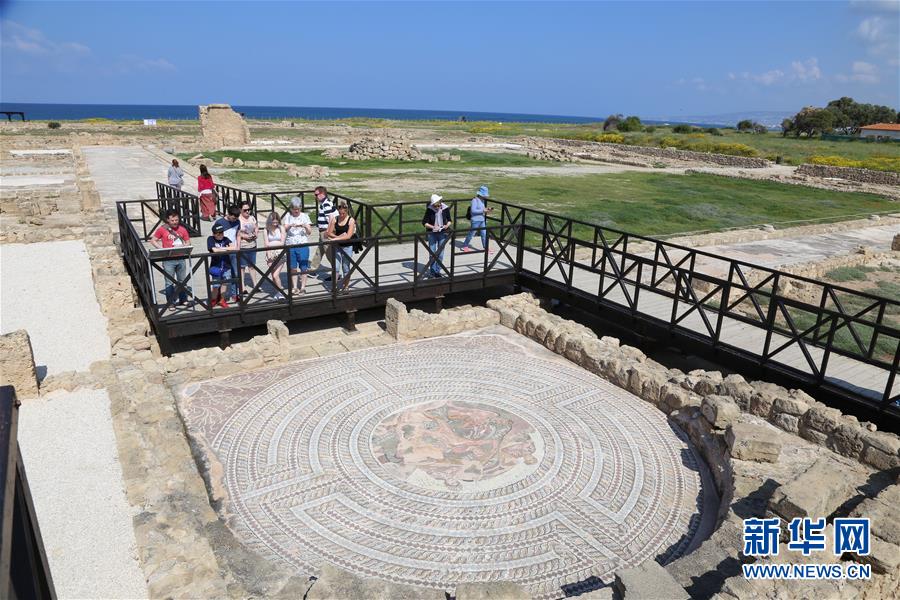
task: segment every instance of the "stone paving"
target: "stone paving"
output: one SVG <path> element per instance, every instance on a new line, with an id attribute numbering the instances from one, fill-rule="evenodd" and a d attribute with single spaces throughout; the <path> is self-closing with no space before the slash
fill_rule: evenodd
<path id="1" fill-rule="evenodd" d="M 193 441 L 208 455 L 210 485 L 225 487 L 224 516 L 240 540 L 266 558 L 287 563 L 302 573 L 312 573 L 329 564 L 369 577 L 452 592 L 459 582 L 516 581 L 537 599 L 563 597 L 563 587 L 594 578 L 610 583 L 615 570 L 655 558 L 664 564 L 688 552 L 710 527 L 718 502 L 700 473 L 705 468 L 682 433 L 668 424 L 664 415 L 639 399 L 516 334 L 495 330 L 372 349 L 184 386 L 179 405 Z"/>
<path id="2" fill-rule="evenodd" d="M 802 263 L 824 260 L 831 257 L 850 254 L 859 246 L 866 246 L 876 252 L 890 251 L 893 236 L 900 232 L 900 226 L 892 224 L 879 226 L 864 227 L 853 230 L 804 235 L 788 238 L 708 246 L 701 248 L 706 252 L 771 268 L 783 268 Z M 728 271 L 727 263 L 699 256 L 696 263 L 697 267 L 707 273 L 727 277 Z"/>
<path id="3" fill-rule="evenodd" d="M 114 205 L 115 201 L 154 198 L 156 194 L 156 182 L 165 182 L 168 167 L 167 163 L 144 148 L 137 146 L 85 146 L 83 150 L 86 161 L 104 205 Z M 196 179 L 185 172 L 183 190 L 196 194 Z"/>

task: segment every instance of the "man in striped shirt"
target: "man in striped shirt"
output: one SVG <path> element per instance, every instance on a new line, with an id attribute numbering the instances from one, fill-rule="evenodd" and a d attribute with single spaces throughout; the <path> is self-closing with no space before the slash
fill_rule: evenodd
<path id="1" fill-rule="evenodd" d="M 324 241 L 328 238 L 326 232 L 332 218 L 336 217 L 337 211 L 333 201 L 327 195 L 327 189 L 323 186 L 317 186 L 314 191 L 317 203 L 317 228 L 319 232 L 319 238 L 320 242 Z M 320 243 L 311 262 L 311 269 L 314 273 L 319 270 L 324 254 L 332 262 L 331 246 L 326 249 L 324 244 Z"/>

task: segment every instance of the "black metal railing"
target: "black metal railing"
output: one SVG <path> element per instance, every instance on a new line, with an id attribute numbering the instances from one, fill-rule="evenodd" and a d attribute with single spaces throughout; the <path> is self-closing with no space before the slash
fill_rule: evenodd
<path id="1" fill-rule="evenodd" d="M 660 240 L 524 208 L 520 217 L 525 223 L 523 259 L 518 268 L 529 280 L 552 284 L 560 290 L 589 297 L 596 304 L 612 305 L 634 316 L 654 319 L 672 331 L 701 338 L 711 345 L 745 355 L 761 365 L 785 367 L 817 385 L 826 385 L 832 378 L 828 368 L 836 355 L 879 369 L 884 378 L 878 403 L 883 408 L 896 409 L 898 395 L 893 393 L 900 357 L 900 302 L 890 299 Z M 746 325 L 741 333 L 725 330 Z M 752 347 L 757 341 L 759 348 L 742 347 L 738 341 Z"/>
<path id="2" fill-rule="evenodd" d="M 292 249 L 306 249 L 309 257 L 321 246 L 327 256 L 333 257 L 347 243 L 337 242 L 309 242 L 304 244 L 264 246 L 214 253 L 204 251 L 193 253 L 189 259 L 156 258 L 150 255 L 145 243 L 152 234 L 142 225 L 136 228 L 148 215 L 155 218 L 150 201 L 119 201 L 118 206 L 121 247 L 139 294 L 154 325 L 172 323 L 204 315 L 212 317 L 280 306 L 309 303 L 346 295 L 337 285 L 325 286 L 317 293 L 296 297 L 294 278 L 288 275 L 291 267 L 296 268 L 290 256 Z M 343 259 L 349 265 L 347 299 L 369 294 L 381 295 L 406 287 L 414 289 L 438 285 L 452 286 L 460 280 L 487 279 L 498 273 L 513 273 L 516 259 L 514 252 L 519 240 L 521 227 L 514 225 L 499 225 L 486 228 L 495 252 L 462 253 L 459 242 L 467 230 L 449 232 L 441 248 L 437 251 L 429 247 L 427 234 L 422 231 L 387 237 L 361 235 L 353 242 L 362 249 Z M 225 310 L 212 305 L 213 285 L 235 286 L 238 301 Z M 212 280 L 210 267 L 231 257 L 227 264 L 236 265 L 238 270 L 225 280 Z M 179 278 L 165 271 L 165 262 L 184 262 L 185 275 Z M 335 261 L 330 259 L 331 281 L 336 282 L 341 274 L 336 271 Z M 258 210 L 273 198 L 261 193 L 257 199 Z M 358 213 L 365 216 L 365 204 L 353 201 Z M 432 267 L 447 279 L 427 276 Z M 397 241 L 408 246 L 404 252 L 397 252 Z M 385 245 L 395 247 L 389 256 L 382 251 Z M 167 288 L 166 301 L 161 303 L 158 295 Z M 178 304 L 183 294 L 189 299 L 187 305 Z M 264 268 L 257 253 L 262 253 L 266 258 Z M 275 210 L 284 209 L 279 199 Z M 469 258 L 463 262 L 458 257 L 464 254 Z M 472 259 L 479 256 L 478 264 Z"/>
<path id="3" fill-rule="evenodd" d="M 156 185 L 158 202 L 156 214 L 160 221 L 149 228 L 151 232 L 162 222 L 168 210 L 177 210 L 182 223 L 192 236 L 197 236 L 201 234 L 199 204 L 199 197 L 190 193 L 157 181 Z"/>
<path id="4" fill-rule="evenodd" d="M 17 442 L 18 406 L 14 388 L 10 386 L 0 386 L 0 486 L 0 577 L 0 598 L 24 598 L 55 599 L 56 595 L 29 487 L 24 464 Z"/>
<path id="5" fill-rule="evenodd" d="M 650 322 L 669 331 L 742 356 L 762 366 L 782 368 L 803 381 L 827 387 L 847 370 L 847 362 L 834 366 L 836 357 L 851 359 L 858 368 L 871 367 L 879 370 L 867 385 L 879 388 L 878 407 L 895 410 L 898 397 L 894 392 L 900 354 L 900 302 L 654 238 L 634 234 L 492 199 L 486 219 L 492 245 L 502 248 L 516 276 L 522 283 L 551 286 L 564 294 L 577 295 L 599 307 L 610 308 Z M 431 259 L 421 221 L 428 204 L 424 202 L 367 203 L 347 198 L 367 249 L 351 260 L 354 271 L 362 276 L 354 292 L 385 293 L 382 274 L 391 260 L 384 257 L 385 250 L 395 244 L 408 244 L 412 254 L 394 262 L 414 264 L 419 271 Z M 455 271 L 460 237 L 466 233 L 465 209 L 469 199 L 447 199 L 456 228 L 451 237 L 449 257 L 438 265 L 452 283 L 461 275 Z M 299 196 L 305 209 L 317 210 L 310 190 L 254 194 L 254 207 L 258 214 L 274 211 L 285 212 L 292 197 Z M 154 215 L 139 201 L 125 210 L 119 219 L 132 225 L 138 241 L 147 238 L 146 220 Z M 144 293 L 152 286 L 136 284 L 143 299 L 157 309 L 156 320 L 187 318 L 185 308 L 162 306 Z M 263 304 L 255 285 L 246 300 L 241 301 L 238 310 L 250 310 Z M 195 255 L 192 273 L 206 279 L 207 258 Z M 152 266 L 131 272 L 146 279 L 162 272 L 156 261 L 148 261 Z M 399 284 L 411 289 L 434 283 L 415 275 Z M 483 277 L 495 273 L 497 265 L 484 253 Z M 196 306 L 211 319 L 222 313 L 205 306 L 199 297 Z M 265 281 L 273 272 L 254 265 L 255 274 Z M 141 260 L 139 244 L 126 246 Z M 871 389 L 856 394 L 871 400 Z M 283 301 L 293 306 L 293 297 Z M 279 303 L 274 298 L 264 304 Z"/>

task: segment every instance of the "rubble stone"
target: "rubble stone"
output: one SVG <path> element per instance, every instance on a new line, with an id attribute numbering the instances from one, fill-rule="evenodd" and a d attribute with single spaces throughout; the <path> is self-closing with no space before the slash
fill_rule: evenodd
<path id="1" fill-rule="evenodd" d="M 730 397 L 710 395 L 703 398 L 701 406 L 701 411 L 703 415 L 710 424 L 719 429 L 723 429 L 739 416 L 740 410 L 736 403 Z"/>
<path id="2" fill-rule="evenodd" d="M 0 362 L 3 366 L 0 370 L 0 385 L 9 385 L 14 386 L 18 400 L 37 397 L 39 392 L 35 363 L 29 336 L 26 330 L 22 329 L 9 333 L 0 335 Z"/>
<path id="3" fill-rule="evenodd" d="M 653 560 L 649 560 L 633 568 L 616 570 L 614 587 L 624 600 L 688 600 L 690 597 L 683 587 L 661 566 Z"/>
<path id="4" fill-rule="evenodd" d="M 747 423 L 733 423 L 728 428 L 726 434 L 726 440 L 728 444 L 731 456 L 740 460 L 748 460 L 760 462 L 777 462 L 781 451 L 781 445 L 773 436 L 771 431 L 764 426 Z"/>

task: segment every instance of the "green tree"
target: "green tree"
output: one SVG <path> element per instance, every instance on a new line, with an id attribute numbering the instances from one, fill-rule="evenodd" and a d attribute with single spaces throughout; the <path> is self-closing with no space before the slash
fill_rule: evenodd
<path id="1" fill-rule="evenodd" d="M 825 108 L 834 115 L 834 127 L 845 133 L 854 134 L 858 132 L 861 127 L 876 123 L 889 123 L 898 122 L 898 111 L 888 106 L 859 103 L 849 97 L 842 98 L 830 101 Z"/>
<path id="2" fill-rule="evenodd" d="M 618 129 L 618 125 L 624 120 L 623 114 L 609 115 L 604 122 L 603 127 L 604 131 L 614 130 Z"/>
<path id="3" fill-rule="evenodd" d="M 794 131 L 794 122 L 791 118 L 786 118 L 781 121 L 782 135 L 783 137 L 787 137 L 791 133 Z"/>
<path id="4" fill-rule="evenodd" d="M 753 129 L 754 123 L 751 119 L 745 119 L 738 122 L 736 127 L 738 131 L 749 131 Z"/>
<path id="5" fill-rule="evenodd" d="M 794 126 L 793 131 L 796 137 L 805 134 L 809 137 L 833 130 L 834 124 L 834 113 L 826 109 L 809 106 L 804 108 L 794 116 L 793 120 Z"/>
<path id="6" fill-rule="evenodd" d="M 617 127 L 619 131 L 624 132 L 630 132 L 641 131 L 643 127 L 639 117 L 635 116 L 630 116 L 619 122 Z"/>

